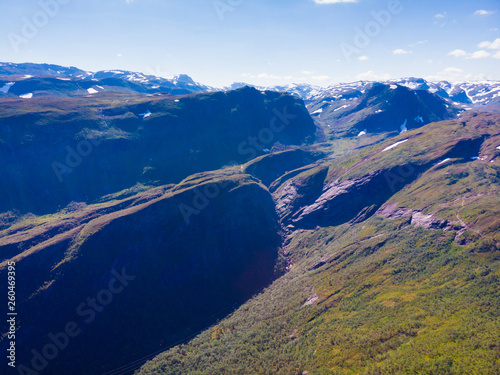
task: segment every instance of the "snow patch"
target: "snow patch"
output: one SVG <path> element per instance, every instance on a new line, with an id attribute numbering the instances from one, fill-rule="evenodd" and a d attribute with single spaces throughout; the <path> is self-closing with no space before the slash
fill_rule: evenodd
<path id="1" fill-rule="evenodd" d="M 452 159 L 449 158 L 447 158 L 443 160 L 436 164 L 439 165 L 440 165 L 445 163 L 449 161 L 450 160 Z"/>
<path id="2" fill-rule="evenodd" d="M 397 89 L 398 86 L 394 84 L 391 84 L 390 87 L 390 89 L 394 90 Z"/>
<path id="3" fill-rule="evenodd" d="M 408 122 L 408 121 L 406 118 L 405 121 L 401 126 L 400 129 L 401 129 L 401 133 L 404 133 L 408 131 L 408 130 L 406 126 Z"/>
<path id="4" fill-rule="evenodd" d="M 321 108 L 317 110 L 313 112 L 311 113 L 313 114 L 319 114 L 323 112 L 323 108 Z"/>
<path id="5" fill-rule="evenodd" d="M 8 93 L 10 89 L 15 83 L 16 82 L 10 82 L 4 85 L 4 86 L 0 88 L 0 92 L 4 93 Z"/>
<path id="6" fill-rule="evenodd" d="M 27 99 L 31 99 L 33 97 L 33 93 L 26 93 L 28 94 L 19 95 L 20 98 Z"/>
<path id="7" fill-rule="evenodd" d="M 382 152 L 384 152 L 392 149 L 408 141 L 408 139 L 405 139 L 385 148 Z"/>
<path id="8" fill-rule="evenodd" d="M 91 88 L 87 89 L 87 90 L 89 94 L 93 94 L 98 93 L 98 91 L 92 88 Z"/>
<path id="9" fill-rule="evenodd" d="M 146 112 L 138 115 L 141 116 L 142 116 L 143 119 L 150 117 L 152 114 L 149 110 Z"/>
<path id="10" fill-rule="evenodd" d="M 500 150 L 500 146 L 497 146 L 496 149 Z"/>
<path id="11" fill-rule="evenodd" d="M 366 132 L 366 128 L 365 130 L 360 132 L 358 135 L 358 137 L 368 134 Z"/>
<path id="12" fill-rule="evenodd" d="M 334 112 L 344 109 L 349 107 L 351 105 L 345 105 L 343 106 L 342 106 L 334 110 Z"/>

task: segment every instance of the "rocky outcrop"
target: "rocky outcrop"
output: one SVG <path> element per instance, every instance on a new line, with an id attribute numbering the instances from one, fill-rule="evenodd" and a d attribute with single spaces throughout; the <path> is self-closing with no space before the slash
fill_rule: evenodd
<path id="1" fill-rule="evenodd" d="M 459 231 L 465 229 L 460 223 L 436 218 L 433 214 L 425 214 L 420 211 L 398 206 L 398 202 L 385 205 L 378 210 L 376 214 L 385 218 L 392 219 L 398 219 L 408 217 L 408 224 L 433 230 L 440 229 L 447 231 L 452 231 L 450 230 Z"/>
<path id="2" fill-rule="evenodd" d="M 373 171 L 360 178 L 352 178 L 344 180 L 335 180 L 323 186 L 321 194 L 315 199 L 313 203 L 305 206 L 293 213 L 291 221 L 294 226 L 305 228 L 313 228 L 317 226 L 331 226 L 338 225 L 352 221 L 352 223 L 363 221 L 375 213 L 376 209 L 390 197 L 418 176 L 417 171 L 423 168 L 415 165 L 410 168 L 406 166 L 400 166 L 385 170 L 379 170 Z M 403 177 L 399 174 L 401 170 L 412 170 L 412 173 Z"/>
<path id="3" fill-rule="evenodd" d="M 286 225 L 290 224 L 291 217 L 301 208 L 313 203 L 316 197 L 320 195 L 323 189 L 323 185 L 328 172 L 328 167 L 322 167 L 310 171 L 306 171 L 307 175 L 301 175 L 297 178 L 294 178 L 284 183 L 276 195 L 277 202 L 276 203 L 278 213 L 283 223 Z"/>

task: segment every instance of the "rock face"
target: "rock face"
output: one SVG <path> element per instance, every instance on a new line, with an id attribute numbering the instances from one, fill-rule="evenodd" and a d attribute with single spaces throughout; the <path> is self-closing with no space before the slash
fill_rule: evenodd
<path id="1" fill-rule="evenodd" d="M 290 224 L 292 216 L 300 209 L 313 203 L 323 190 L 324 182 L 328 172 L 328 168 L 323 167 L 303 178 L 292 179 L 284 183 L 282 188 L 277 195 L 277 211 L 280 216 L 282 221 L 285 225 Z"/>
<path id="2" fill-rule="evenodd" d="M 380 205 L 396 192 L 417 177 L 417 171 L 423 167 L 411 166 L 413 173 L 403 178 L 396 174 L 401 170 L 409 170 L 409 166 L 401 166 L 384 170 L 375 170 L 362 177 L 342 181 L 336 180 L 329 183 L 322 187 L 321 195 L 312 203 L 301 208 L 294 213 L 291 220 L 294 226 L 305 228 L 313 228 L 317 226 L 328 226 L 339 225 L 350 221 L 357 222 L 364 220 L 373 214 Z"/>
<path id="3" fill-rule="evenodd" d="M 389 219 L 399 219 L 404 217 L 408 217 L 408 224 L 422 227 L 426 229 L 441 229 L 446 231 L 453 230 L 458 231 L 465 228 L 460 223 L 439 219 L 430 214 L 425 214 L 417 210 L 413 210 L 408 208 L 400 207 L 398 209 L 398 203 L 391 203 L 380 208 L 376 213 L 376 214 Z"/>
<path id="4" fill-rule="evenodd" d="M 30 276 L 20 278 L 18 284 L 18 308 L 21 329 L 18 334 L 18 362 L 30 366 L 32 348 L 40 353 L 50 341 L 49 334 L 64 331 L 67 322 L 75 322 L 81 331 L 59 355 L 57 361 L 50 361 L 42 374 L 70 374 L 77 368 L 80 374 L 103 373 L 118 366 L 130 353 L 150 353 L 152 348 L 171 344 L 204 328 L 261 289 L 274 279 L 280 241 L 279 228 L 272 198 L 268 191 L 253 178 L 244 175 L 236 179 L 211 181 L 164 195 L 143 204 L 101 216 L 80 227 L 69 230 L 71 237 L 62 238 L 54 237 L 53 241 L 42 246 L 27 249 L 15 258 L 18 274 Z M 5 261 L 0 275 L 5 278 Z"/>

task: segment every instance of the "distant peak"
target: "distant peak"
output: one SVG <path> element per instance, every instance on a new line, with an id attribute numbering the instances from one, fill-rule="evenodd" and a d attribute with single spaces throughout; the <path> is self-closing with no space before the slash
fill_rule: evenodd
<path id="1" fill-rule="evenodd" d="M 180 74 L 175 76 L 174 75 L 174 80 L 178 82 L 191 84 L 195 84 L 194 80 L 189 76 L 185 74 Z"/>

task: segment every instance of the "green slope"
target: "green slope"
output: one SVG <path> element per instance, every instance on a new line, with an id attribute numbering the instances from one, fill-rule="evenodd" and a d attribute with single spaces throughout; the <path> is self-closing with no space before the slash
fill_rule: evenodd
<path id="1" fill-rule="evenodd" d="M 393 173 L 385 180 L 368 179 L 384 199 L 374 202 L 366 194 L 360 207 L 372 207 L 372 211 L 359 219 L 333 226 L 323 225 L 307 230 L 297 221 L 288 233 L 284 249 L 289 258 L 290 271 L 231 315 L 187 344 L 175 347 L 147 363 L 137 374 L 482 374 L 498 374 L 500 370 L 500 152 L 500 115 L 471 113 L 456 121 L 431 124 L 387 142 L 324 164 L 328 169 L 322 193 L 344 182 L 364 178 L 374 172 Z M 325 215 L 336 210 L 323 202 L 316 187 L 308 188 L 307 183 L 317 184 L 322 168 L 316 168 L 278 180 L 282 185 L 273 193 L 278 204 L 290 196 L 312 207 L 316 203 Z M 382 151 L 388 146 L 404 139 L 409 140 L 394 149 Z M 346 188 L 353 199 L 357 197 L 355 188 Z M 284 210 L 283 217 L 288 218 L 295 213 Z M 397 179 L 397 188 L 390 183 Z"/>

